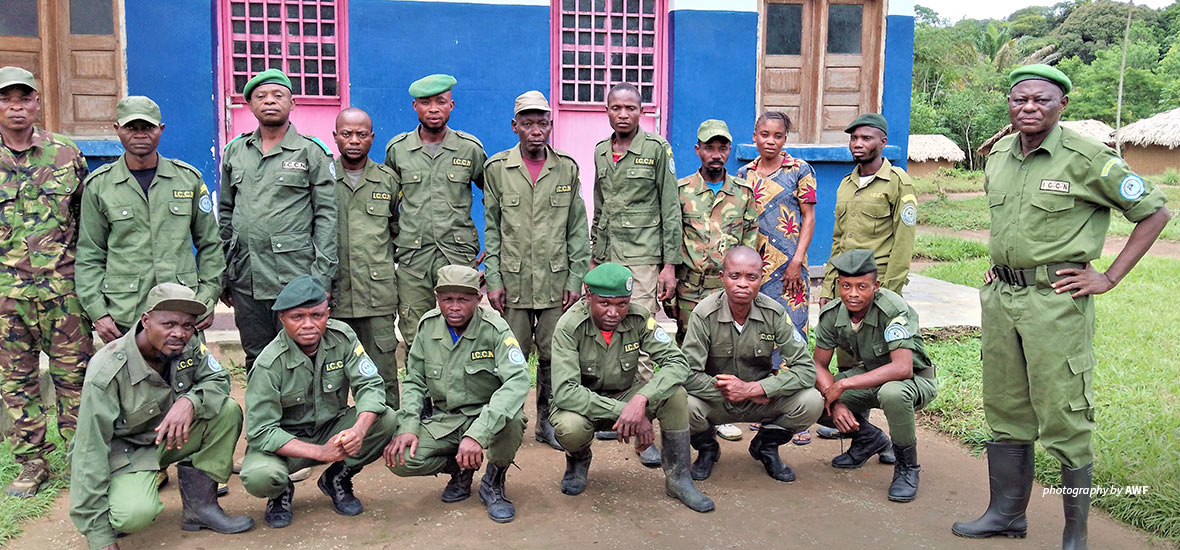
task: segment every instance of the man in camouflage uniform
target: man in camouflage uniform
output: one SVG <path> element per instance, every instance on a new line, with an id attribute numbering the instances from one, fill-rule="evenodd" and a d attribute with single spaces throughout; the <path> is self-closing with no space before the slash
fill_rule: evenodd
<path id="1" fill-rule="evenodd" d="M 40 108 L 40 97 L 32 73 L 17 67 L 0 67 L 0 264 L 0 375 L 3 379 L 0 389 L 13 427 L 7 437 L 22 471 L 6 490 L 9 496 L 33 497 L 50 476 L 46 456 L 56 446 L 47 441 L 46 418 L 40 396 L 39 352 L 49 355 L 49 373 L 56 387 L 58 431 L 68 445 L 75 432 L 81 388 L 93 346 L 89 322 L 85 320 L 74 287 L 76 233 L 86 164 L 80 150 L 69 138 L 37 128 L 33 123 Z"/>

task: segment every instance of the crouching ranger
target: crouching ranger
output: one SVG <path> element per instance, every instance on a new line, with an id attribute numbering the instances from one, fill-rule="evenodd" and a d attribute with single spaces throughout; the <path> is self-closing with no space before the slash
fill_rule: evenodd
<path id="1" fill-rule="evenodd" d="M 653 417 L 660 421 L 662 462 L 666 478 L 666 493 L 695 511 L 706 512 L 714 510 L 714 502 L 695 488 L 690 475 L 689 423 L 686 394 L 682 385 L 688 375 L 688 363 L 667 333 L 645 308 L 630 303 L 634 278 L 629 268 L 614 263 L 604 263 L 589 272 L 584 280 L 588 291 L 586 298 L 566 311 L 558 322 L 552 345 L 554 391 L 551 418 L 558 441 L 566 451 L 567 467 L 561 483 L 562 493 L 576 496 L 585 490 L 595 430 L 616 429 L 621 442 L 635 436 L 638 448 L 650 445 L 654 441 Z M 647 382 L 642 381 L 638 371 L 640 353 L 647 353 L 659 369 Z"/>
<path id="2" fill-rule="evenodd" d="M 393 412 L 386 406 L 385 383 L 352 330 L 341 321 L 329 319 L 328 295 L 317 278 L 300 274 L 282 289 L 273 306 L 284 329 L 261 351 L 249 375 L 246 393 L 246 432 L 247 449 L 240 475 L 243 485 L 251 495 L 268 499 L 264 519 L 271 528 L 287 527 L 293 521 L 293 486 L 289 473 L 321 463 L 330 464 L 318 480 L 318 488 L 332 500 L 336 513 L 351 516 L 361 514 L 363 506 L 353 493 L 352 478 L 366 465 L 377 459 L 396 429 Z M 350 390 L 356 406 L 348 406 Z"/>
<path id="3" fill-rule="evenodd" d="M 176 462 L 183 508 L 180 528 L 191 531 L 207 528 L 220 533 L 241 533 L 254 527 L 249 516 L 228 516 L 216 500 L 217 483 L 224 483 L 230 476 L 235 444 L 242 433 L 242 408 L 229 397 L 230 376 L 195 335 L 197 319 L 205 315 L 206 307 L 189 287 L 167 282 L 150 289 L 139 326 L 105 346 L 91 361 L 83 389 L 78 426 L 71 453 L 73 469 L 70 491 L 70 517 L 92 549 L 117 549 L 116 534 L 143 531 L 164 510 L 157 489 L 157 472 Z"/>
<path id="4" fill-rule="evenodd" d="M 385 449 L 386 464 L 398 476 L 421 476 L 448 473 L 452 477 L 441 495 L 444 503 L 460 502 L 470 497 L 473 474 L 480 466 L 487 450 L 487 465 L 478 494 L 493 522 L 504 523 L 514 520 L 515 510 L 505 491 L 506 472 L 522 442 L 526 421 L 523 408 L 530 384 L 525 358 L 506 321 L 496 312 L 480 307 L 479 272 L 467 266 L 450 265 L 438 269 L 435 294 L 438 307 L 424 314 L 407 358 L 407 371 L 403 386 L 402 408 L 398 412 L 398 434 Z M 421 420 L 424 395 L 433 401 L 433 414 Z"/>

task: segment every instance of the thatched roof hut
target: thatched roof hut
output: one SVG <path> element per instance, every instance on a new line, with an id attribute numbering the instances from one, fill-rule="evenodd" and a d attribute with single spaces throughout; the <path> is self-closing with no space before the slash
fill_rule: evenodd
<path id="1" fill-rule="evenodd" d="M 1114 146 L 1114 129 L 1102 121 L 1090 119 L 1078 121 L 1060 121 L 1061 126 L 1074 130 L 1084 135 L 1098 140 L 1109 146 Z M 986 156 L 994 145 L 1002 138 L 1015 132 L 1010 123 L 983 143 L 976 151 L 981 155 Z"/>
<path id="2" fill-rule="evenodd" d="M 965 155 L 955 142 L 943 135 L 937 134 L 931 135 L 910 135 L 908 142 L 908 157 L 907 172 L 913 176 L 923 176 L 934 172 L 942 168 L 951 168 L 957 162 L 965 160 Z"/>
<path id="3" fill-rule="evenodd" d="M 1180 107 L 1149 117 L 1123 127 L 1115 135 L 1115 140 L 1122 144 L 1124 158 L 1131 167 L 1140 172 L 1149 173 L 1161 172 L 1169 168 L 1180 168 L 1180 145 Z"/>

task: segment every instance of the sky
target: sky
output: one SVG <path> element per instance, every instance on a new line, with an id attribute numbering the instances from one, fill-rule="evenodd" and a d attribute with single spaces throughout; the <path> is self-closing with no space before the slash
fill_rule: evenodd
<path id="1" fill-rule="evenodd" d="M 1056 4 L 1059 0 L 1030 1 L 1026 0 L 990 0 L 980 1 L 958 0 L 915 0 L 916 4 L 930 8 L 937 12 L 939 16 L 953 23 L 965 18 L 982 19 L 1003 19 L 1013 12 L 1031 5 L 1044 5 L 1048 6 Z M 1169 6 L 1178 0 L 1135 0 L 1136 5 L 1158 8 Z"/>

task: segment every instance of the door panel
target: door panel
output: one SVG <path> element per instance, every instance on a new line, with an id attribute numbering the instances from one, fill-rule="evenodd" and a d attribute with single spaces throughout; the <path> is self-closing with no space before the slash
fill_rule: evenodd
<path id="1" fill-rule="evenodd" d="M 72 136 L 89 137 L 110 137 L 114 135 L 113 126 L 116 116 L 116 105 L 123 93 L 125 72 L 122 66 L 122 49 L 115 31 L 117 21 L 122 18 L 112 0 L 72 0 L 59 2 L 57 27 L 65 38 L 58 54 L 60 86 L 58 97 L 62 131 Z"/>

